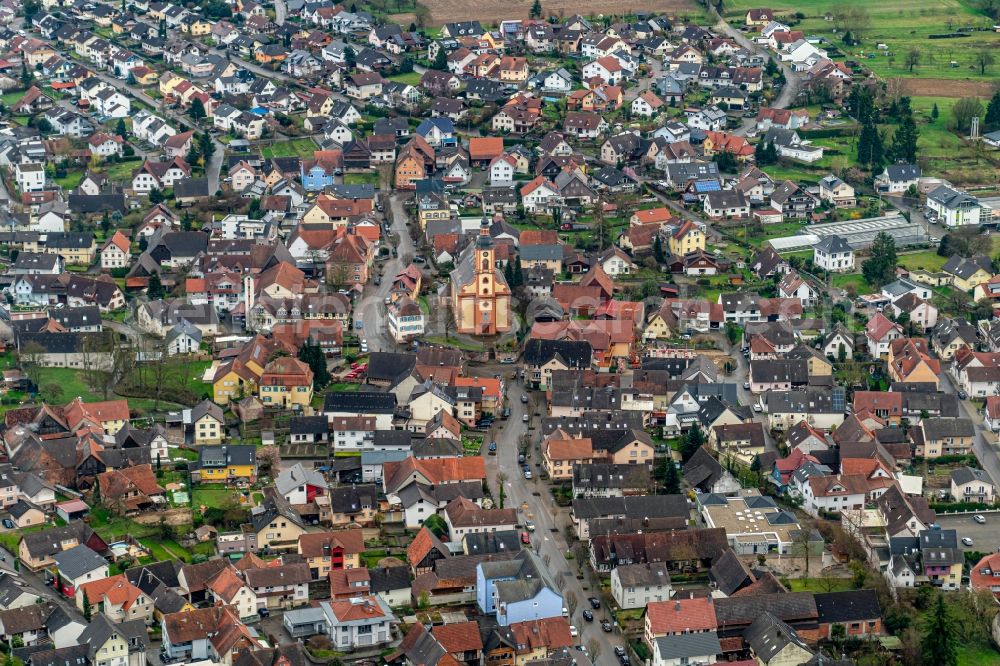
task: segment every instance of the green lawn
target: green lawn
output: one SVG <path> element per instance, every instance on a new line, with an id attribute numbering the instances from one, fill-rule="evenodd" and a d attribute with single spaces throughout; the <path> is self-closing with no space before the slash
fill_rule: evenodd
<path id="1" fill-rule="evenodd" d="M 327 392 L 337 393 L 338 392 L 355 392 L 360 390 L 361 384 L 349 382 L 343 382 L 339 383 L 332 383 L 327 388 Z"/>
<path id="2" fill-rule="evenodd" d="M 858 295 L 872 293 L 874 290 L 871 285 L 867 282 L 861 274 L 854 273 L 852 274 L 843 274 L 835 275 L 832 279 L 832 286 L 836 289 L 846 289 L 852 285 Z"/>
<path id="3" fill-rule="evenodd" d="M 946 262 L 948 257 L 939 256 L 935 250 L 924 250 L 924 251 L 906 254 L 900 254 L 897 261 L 898 265 L 911 270 L 920 269 L 931 271 L 939 271 Z"/>
<path id="4" fill-rule="evenodd" d="M 39 372 L 39 380 L 40 398 L 46 402 L 61 403 L 66 403 L 77 397 L 82 397 L 87 402 L 103 400 L 103 396 L 92 389 L 85 380 L 81 371 L 68 368 L 42 368 Z"/>
<path id="5" fill-rule="evenodd" d="M 81 171 L 69 171 L 65 177 L 59 178 L 55 178 L 54 182 L 58 184 L 63 190 L 70 190 L 78 186 L 85 174 Z"/>
<path id="6" fill-rule="evenodd" d="M 419 73 L 414 71 L 406 73 L 398 74 L 389 77 L 390 80 L 405 83 L 413 86 L 417 86 L 420 83 L 422 75 Z"/>
<path id="7" fill-rule="evenodd" d="M 139 168 L 143 164 L 139 159 L 133 161 L 123 162 L 107 165 L 105 172 L 109 180 L 113 182 L 131 181 L 133 171 Z"/>
<path id="8" fill-rule="evenodd" d="M 482 351 L 483 345 L 462 340 L 452 337 L 446 339 L 445 336 L 425 336 L 421 338 L 424 343 L 452 347 L 458 349 L 470 351 Z"/>
<path id="9" fill-rule="evenodd" d="M 312 158 L 317 147 L 315 143 L 310 138 L 297 138 L 299 139 L 286 140 L 277 142 L 268 147 L 262 148 L 261 153 L 264 158 L 298 156 L 304 158 Z"/>
<path id="10" fill-rule="evenodd" d="M 238 504 L 239 493 L 221 484 L 198 484 L 193 486 L 192 493 L 192 507 L 196 510 L 200 510 L 201 505 L 211 508 L 224 508 L 234 504 Z"/>
<path id="11" fill-rule="evenodd" d="M 24 95 L 26 91 L 14 91 L 0 95 L 0 102 L 2 102 L 4 106 L 9 107 L 17 103 Z"/>
<path id="12" fill-rule="evenodd" d="M 862 30 L 860 43 L 847 47 L 839 34 L 834 34 L 839 22 L 825 20 L 825 15 L 835 15 L 846 4 L 835 0 L 786 0 L 770 6 L 782 17 L 789 17 L 796 12 L 802 12 L 807 18 L 794 24 L 794 29 L 824 36 L 848 58 L 861 62 L 882 78 L 928 77 L 957 80 L 965 79 L 983 81 L 996 77 L 995 65 L 982 74 L 973 62 L 976 53 L 984 49 L 994 50 L 1000 42 L 1000 35 L 988 30 L 994 22 L 978 10 L 978 3 L 964 0 L 900 0 L 890 3 L 863 3 L 870 19 L 868 28 Z M 760 6 L 755 0 L 735 0 L 727 5 L 727 18 L 742 21 L 748 8 Z M 969 33 L 966 37 L 955 39 L 928 39 L 931 34 L 952 33 L 966 27 L 988 29 Z M 912 48 L 920 52 L 920 60 L 911 73 L 906 64 L 906 55 Z M 877 49 L 878 44 L 888 45 L 888 51 Z"/>
<path id="13" fill-rule="evenodd" d="M 379 174 L 376 172 L 363 172 L 359 173 L 348 173 L 344 174 L 343 179 L 344 184 L 352 185 L 369 184 L 373 185 L 377 187 L 379 183 Z"/>
<path id="14" fill-rule="evenodd" d="M 787 583 L 791 592 L 811 591 L 815 593 L 834 592 L 846 591 L 855 589 L 851 578 L 834 578 L 830 579 L 814 578 L 796 578 L 794 579 L 788 579 Z"/>
<path id="15" fill-rule="evenodd" d="M 195 404 L 210 390 L 209 385 L 201 380 L 205 370 L 211 365 L 210 361 L 178 361 L 167 361 L 161 380 L 161 401 L 170 399 L 187 404 Z M 118 390 L 131 397 L 155 399 L 156 379 L 152 369 L 148 367 L 139 367 L 120 381 Z"/>
<path id="16" fill-rule="evenodd" d="M 960 645 L 958 651 L 958 658 L 957 663 L 963 666 L 994 666 L 1000 662 L 1000 652 L 990 644 L 980 643 L 968 645 Z"/>

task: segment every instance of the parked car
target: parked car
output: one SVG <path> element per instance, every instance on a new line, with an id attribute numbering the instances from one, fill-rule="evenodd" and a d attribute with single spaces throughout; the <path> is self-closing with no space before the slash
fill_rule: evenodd
<path id="1" fill-rule="evenodd" d="M 417 264 L 422 264 L 426 263 L 426 260 L 421 256 L 416 256 L 413 258 L 413 262 Z"/>
<path id="2" fill-rule="evenodd" d="M 518 462 L 519 464 L 523 464 L 525 462 L 525 458 L 524 454 L 519 454 L 518 457 Z"/>
<path id="3" fill-rule="evenodd" d="M 614 651 L 615 655 L 620 657 L 624 655 L 626 655 L 626 650 L 623 646 L 617 645 L 614 647 Z"/>
<path id="4" fill-rule="evenodd" d="M 522 532 L 521 535 L 521 540 L 522 544 L 530 545 L 531 542 L 529 533 L 527 532 Z"/>
<path id="5" fill-rule="evenodd" d="M 7 529 L 14 529 L 14 523 L 8 518 L 4 518 L 2 522 L 4 527 Z"/>
<path id="6" fill-rule="evenodd" d="M 980 514 L 975 514 L 973 517 L 974 521 L 980 524 L 985 524 L 986 520 L 984 516 Z"/>
<path id="7" fill-rule="evenodd" d="M 526 480 L 528 480 L 532 479 L 532 473 L 529 468 L 525 468 L 523 475 Z"/>
<path id="8" fill-rule="evenodd" d="M 570 626 L 570 631 L 571 637 L 578 637 L 579 635 L 579 630 L 573 625 Z"/>
<path id="9" fill-rule="evenodd" d="M 529 414 L 525 413 L 522 418 L 522 422 L 527 423 L 528 423 L 529 419 Z"/>
<path id="10" fill-rule="evenodd" d="M 611 633 L 613 631 L 613 627 L 612 623 L 608 620 L 603 620 L 601 626 L 603 631 L 607 633 Z"/>
<path id="11" fill-rule="evenodd" d="M 530 532 L 534 532 L 535 530 L 535 526 L 533 522 L 529 520 L 525 520 L 525 528 Z"/>
<path id="12" fill-rule="evenodd" d="M 968 398 L 968 394 L 963 390 L 959 390 L 958 392 L 958 396 L 961 400 L 965 400 Z"/>
<path id="13" fill-rule="evenodd" d="M 506 419 L 510 417 L 510 415 L 511 411 L 509 407 L 505 407 L 502 412 L 502 418 Z"/>
<path id="14" fill-rule="evenodd" d="M 592 622 L 594 618 L 593 612 L 588 609 L 584 609 L 582 613 L 583 618 L 588 622 Z"/>
<path id="15" fill-rule="evenodd" d="M 497 450 L 497 442 L 493 441 L 489 443 L 489 451 L 494 454 Z"/>
<path id="16" fill-rule="evenodd" d="M 527 404 L 528 402 L 528 397 L 526 394 L 522 394 L 520 400 L 522 404 Z"/>
<path id="17" fill-rule="evenodd" d="M 966 537 L 961 539 L 962 543 L 962 544 L 969 547 L 973 546 L 973 541 L 970 537 Z"/>
<path id="18" fill-rule="evenodd" d="M 599 599 L 595 597 L 589 597 L 588 601 L 592 609 L 600 609 L 601 603 Z"/>
<path id="19" fill-rule="evenodd" d="M 361 339 L 360 344 L 360 349 L 361 353 L 368 353 L 368 345 L 366 340 L 365 339 Z"/>
<path id="20" fill-rule="evenodd" d="M 501 359 L 500 364 L 512 364 L 516 363 L 516 359 L 508 357 L 504 357 L 506 358 Z"/>

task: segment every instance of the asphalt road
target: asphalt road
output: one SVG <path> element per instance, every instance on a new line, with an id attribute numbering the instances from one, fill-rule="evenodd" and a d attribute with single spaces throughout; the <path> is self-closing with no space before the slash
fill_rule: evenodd
<path id="1" fill-rule="evenodd" d="M 366 340 L 370 351 L 391 351 L 397 349 L 398 345 L 389 333 L 384 301 L 391 288 L 393 277 L 404 269 L 414 255 L 415 249 L 407 223 L 408 216 L 403 207 L 403 200 L 399 195 L 394 194 L 390 197 L 389 218 L 395 241 L 387 240 L 388 247 L 396 247 L 398 257 L 392 257 L 383 264 L 383 268 L 381 285 L 377 287 L 371 281 L 367 284 L 361 301 L 357 306 L 356 311 L 361 313 L 363 329 L 357 332 L 359 337 Z"/>
<path id="2" fill-rule="evenodd" d="M 983 415 L 976 409 L 974 404 L 967 400 L 959 400 L 967 416 L 974 424 L 977 433 L 973 444 L 973 452 L 983 468 L 987 471 L 995 482 L 1000 482 L 1000 454 L 996 445 L 988 443 L 983 434 L 988 431 L 984 425 Z M 951 374 L 949 364 L 943 364 L 942 373 L 945 377 L 940 383 L 941 391 L 953 394 L 957 392 L 955 381 Z M 995 541 L 991 543 L 1000 543 L 1000 541 Z"/>
<path id="3" fill-rule="evenodd" d="M 495 500 L 499 492 L 496 488 L 497 474 L 501 472 L 506 475 L 505 485 L 506 495 L 505 506 L 519 508 L 526 502 L 529 510 L 520 512 L 519 521 L 530 520 L 537 526 L 531 536 L 532 546 L 543 559 L 547 557 L 551 574 L 564 585 L 561 591 L 564 598 L 571 592 L 576 598 L 576 607 L 570 622 L 579 629 L 578 645 L 586 647 L 594 640 L 599 647 L 596 664 L 615 664 L 614 646 L 625 644 L 620 632 L 606 633 L 601 629 L 600 621 L 609 615 L 604 608 L 594 611 L 595 621 L 585 622 L 581 612 L 590 607 L 586 599 L 592 596 L 600 597 L 599 588 L 592 580 L 578 580 L 576 576 L 577 564 L 575 560 L 567 560 L 565 555 L 573 550 L 565 536 L 565 528 L 569 523 L 569 509 L 559 507 L 552 501 L 548 483 L 538 480 L 540 457 L 537 450 L 538 430 L 530 430 L 522 420 L 524 413 L 531 415 L 531 426 L 540 427 L 539 418 L 533 416 L 535 411 L 544 414 L 543 400 L 538 400 L 541 394 L 533 394 L 528 405 L 522 404 L 521 397 L 526 391 L 517 381 L 507 383 L 507 403 L 511 410 L 510 416 L 499 430 L 488 435 L 486 441 L 492 436 L 498 444 L 496 456 L 490 456 L 483 446 L 488 478 L 492 482 Z M 520 438 L 525 433 L 531 434 L 532 446 L 528 461 L 534 473 L 531 481 L 525 479 L 517 460 Z"/>
<path id="4" fill-rule="evenodd" d="M 786 82 L 778 96 L 770 107 L 783 109 L 793 105 L 798 96 L 801 83 L 800 77 L 792 71 L 790 67 L 778 59 L 776 55 L 767 51 L 751 41 L 740 31 L 730 25 L 720 17 L 714 30 L 724 33 L 745 48 L 754 52 L 763 53 L 772 58 L 784 75 Z"/>

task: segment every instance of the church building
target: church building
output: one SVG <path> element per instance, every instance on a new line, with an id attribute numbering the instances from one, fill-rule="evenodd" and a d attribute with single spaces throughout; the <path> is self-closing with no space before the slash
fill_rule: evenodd
<path id="1" fill-rule="evenodd" d="M 511 330 L 511 290 L 502 273 L 496 266 L 494 243 L 489 231 L 490 221 L 484 216 L 478 237 L 474 243 L 470 243 L 461 254 L 451 275 L 451 300 L 457 331 L 466 334 L 489 336 Z"/>

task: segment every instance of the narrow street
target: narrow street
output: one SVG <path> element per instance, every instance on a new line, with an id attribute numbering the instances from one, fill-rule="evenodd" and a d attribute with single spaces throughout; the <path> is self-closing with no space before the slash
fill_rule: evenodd
<path id="1" fill-rule="evenodd" d="M 984 424 L 983 414 L 977 410 L 974 404 L 969 400 L 958 400 L 967 417 L 973 422 L 976 433 L 973 445 L 973 452 L 983 468 L 988 472 L 994 481 L 1000 479 L 1000 453 L 997 449 L 997 445 L 989 442 L 985 435 L 989 432 Z M 950 364 L 942 364 L 942 374 L 945 378 L 940 383 L 942 393 L 957 394 L 956 382 L 950 371 Z"/>
<path id="2" fill-rule="evenodd" d="M 569 621 L 581 631 L 576 644 L 586 647 L 592 640 L 596 641 L 600 651 L 595 660 L 597 664 L 615 664 L 614 646 L 625 644 L 617 628 L 612 634 L 602 631 L 600 623 L 604 618 L 613 619 L 604 604 L 600 610 L 594 610 L 594 622 L 583 621 L 582 610 L 591 608 L 587 600 L 591 596 L 602 597 L 597 582 L 588 575 L 583 582 L 576 577 L 577 566 L 582 563 L 584 571 L 589 573 L 589 565 L 565 556 L 573 551 L 565 536 L 565 528 L 570 524 L 569 509 L 558 507 L 552 500 L 547 482 L 539 480 L 540 459 L 534 448 L 540 437 L 539 430 L 530 430 L 522 420 L 524 414 L 528 413 L 531 419 L 530 426 L 540 427 L 539 419 L 534 413 L 544 414 L 544 405 L 537 400 L 538 395 L 530 395 L 529 404 L 523 404 L 520 397 L 526 392 L 520 383 L 511 380 L 507 385 L 507 403 L 511 411 L 510 416 L 494 436 L 497 443 L 497 455 L 489 456 L 485 444 L 482 452 L 486 459 L 487 477 L 494 481 L 494 498 L 496 498 L 495 482 L 500 471 L 505 475 L 506 507 L 520 509 L 526 503 L 529 510 L 520 512 L 520 521 L 531 520 L 536 527 L 531 536 L 532 546 L 550 567 L 550 572 L 557 581 L 562 581 L 561 594 L 565 597 L 570 592 L 576 599 L 576 608 Z M 533 471 L 533 480 L 526 480 L 517 460 L 521 436 L 529 432 L 532 442 L 527 460 Z"/>
<path id="3" fill-rule="evenodd" d="M 398 257 L 391 257 L 383 264 L 381 285 L 376 286 L 370 281 L 365 287 L 364 295 L 356 308 L 363 323 L 363 330 L 357 331 L 358 337 L 367 340 L 370 351 L 394 351 L 398 345 L 389 335 L 384 301 L 390 290 L 394 276 L 404 269 L 414 254 L 415 248 L 406 222 L 408 217 L 403 205 L 403 199 L 394 193 L 389 199 L 389 209 L 387 217 L 396 240 L 395 244 L 387 240 L 386 244 L 390 247 L 396 247 Z"/>
<path id="4" fill-rule="evenodd" d="M 770 57 L 781 70 L 785 78 L 785 84 L 778 96 L 771 104 L 772 108 L 784 109 L 794 105 L 798 96 L 801 85 L 801 79 L 784 63 L 774 54 L 768 52 L 752 42 L 739 30 L 730 25 L 730 24 L 720 17 L 715 26 L 716 31 L 724 33 L 743 47 L 754 52 L 762 53 Z"/>

